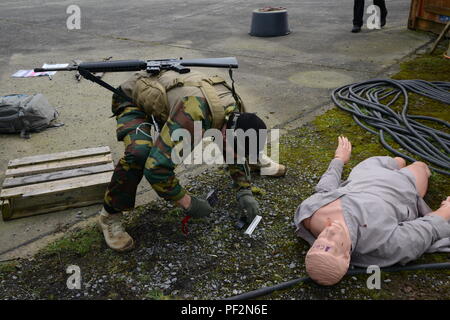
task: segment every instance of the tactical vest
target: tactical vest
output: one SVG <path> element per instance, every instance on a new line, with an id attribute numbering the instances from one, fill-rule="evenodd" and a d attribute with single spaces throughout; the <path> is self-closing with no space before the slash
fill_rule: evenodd
<path id="1" fill-rule="evenodd" d="M 184 74 L 180 74 L 174 71 L 166 71 L 153 76 L 145 72 L 135 73 L 131 78 L 121 85 L 122 91 L 127 95 L 132 98 L 136 105 L 141 106 L 148 115 L 153 115 L 160 121 L 164 122 L 168 119 L 171 109 L 183 98 L 189 96 L 197 96 L 204 97 L 208 104 L 212 117 L 212 124 L 213 128 L 221 129 L 225 121 L 225 108 L 230 105 L 235 104 L 239 106 L 241 112 L 245 111 L 241 98 L 236 93 L 237 102 L 233 96 L 231 88 L 224 79 L 218 76 L 207 77 L 200 72 L 194 71 Z"/>

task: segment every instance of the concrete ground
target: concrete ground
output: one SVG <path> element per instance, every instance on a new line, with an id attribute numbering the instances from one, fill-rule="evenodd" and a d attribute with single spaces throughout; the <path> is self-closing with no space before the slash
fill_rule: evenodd
<path id="1" fill-rule="evenodd" d="M 410 4 L 408 0 L 388 1 L 388 25 L 382 30 L 364 30 L 359 34 L 350 34 L 353 0 L 277 1 L 275 5 L 288 8 L 291 35 L 273 38 L 256 38 L 248 35 L 253 10 L 268 5 L 266 1 L 219 1 L 199 0 L 184 2 L 174 0 L 88 1 L 3 0 L 0 5 L 0 95 L 19 93 L 29 94 L 43 93 L 60 113 L 59 121 L 64 122 L 65 126 L 35 134 L 27 141 L 15 135 L 0 135 L 0 181 L 3 180 L 8 160 L 27 156 L 106 145 L 110 146 L 115 160 L 119 159 L 123 151 L 123 146 L 114 139 L 115 121 L 109 117 L 111 94 L 104 89 L 86 80 L 75 82 L 73 73 L 58 72 L 50 82 L 48 78 L 15 79 L 10 76 L 19 69 L 31 69 L 46 63 L 64 63 L 72 60 L 95 61 L 111 56 L 115 59 L 155 59 L 179 57 L 192 58 L 236 56 L 239 62 L 239 69 L 234 73 L 238 91 L 251 111 L 255 111 L 266 120 L 270 127 L 289 128 L 300 125 L 330 103 L 330 90 L 344 84 L 383 76 L 402 59 L 431 41 L 430 35 L 411 31 L 406 28 Z M 0 260 L 24 254 L 23 245 L 62 230 L 95 214 L 101 206 L 92 206 L 0 223 Z M 67 15 L 66 10 L 69 5 L 78 5 L 81 10 L 81 30 L 68 30 L 66 26 Z M 139 188 L 138 205 L 147 202 L 156 197 L 144 180 Z M 109 73 L 103 79 L 116 86 L 128 77 L 127 73 Z M 209 70 L 226 76 L 226 70 Z"/>

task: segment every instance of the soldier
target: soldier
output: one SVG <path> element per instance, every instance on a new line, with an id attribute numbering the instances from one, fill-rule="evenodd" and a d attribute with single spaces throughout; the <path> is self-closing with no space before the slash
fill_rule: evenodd
<path id="1" fill-rule="evenodd" d="M 220 129 L 224 137 L 223 141 L 214 141 L 226 145 L 225 130 L 267 129 L 264 122 L 253 113 L 246 113 L 241 99 L 223 79 L 217 76 L 209 77 L 195 70 L 185 74 L 180 74 L 174 71 L 164 71 L 154 77 L 144 72 L 136 73 L 117 89 L 135 101 L 134 105 L 117 94 L 113 94 L 112 109 L 117 121 L 117 139 L 125 143 L 125 154 L 118 163 L 104 197 L 104 207 L 100 214 L 98 222 L 108 246 L 116 251 L 127 251 L 135 245 L 130 235 L 123 228 L 121 221 L 123 211 L 131 210 L 134 206 L 137 187 L 144 175 L 158 195 L 164 199 L 172 202 L 184 210 L 187 217 L 204 217 L 209 215 L 212 209 L 208 202 L 193 195 L 189 195 L 179 182 L 173 171 L 176 166 L 171 156 L 172 150 L 178 142 L 172 140 L 172 134 L 176 129 L 185 128 L 193 137 L 194 133 L 194 121 L 201 121 L 203 132 L 211 128 Z M 251 222 L 259 210 L 258 203 L 251 193 L 248 165 L 235 163 L 227 165 L 237 190 L 237 200 L 241 208 L 247 212 L 247 222 Z M 274 176 L 284 176 L 287 168 L 274 162 L 264 155 L 264 166 L 272 167 Z M 153 117 L 162 129 L 156 140 L 152 141 L 150 126 Z M 258 140 L 258 149 L 264 146 L 265 142 Z M 245 155 L 248 156 L 249 146 L 245 146 Z M 263 165 L 259 158 L 257 166 Z"/>
<path id="2" fill-rule="evenodd" d="M 365 1 L 363 0 L 354 0 L 354 10 L 353 27 L 351 31 L 353 33 L 359 33 L 361 30 L 362 25 L 363 27 L 363 18 L 365 5 Z M 373 0 L 373 4 L 379 7 L 381 16 L 380 19 L 380 26 L 383 27 L 386 25 L 386 19 L 388 12 L 386 7 L 385 0 Z"/>

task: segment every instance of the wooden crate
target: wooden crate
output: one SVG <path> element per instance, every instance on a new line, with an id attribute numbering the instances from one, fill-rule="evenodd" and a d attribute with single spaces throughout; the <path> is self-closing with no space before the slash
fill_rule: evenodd
<path id="1" fill-rule="evenodd" d="M 450 18 L 450 0 L 412 0 L 411 2 L 410 13 L 408 23 L 408 28 L 415 30 L 429 31 L 433 32 L 437 34 L 441 33 L 446 24 Z"/>
<path id="2" fill-rule="evenodd" d="M 9 161 L 8 166 L 0 195 L 1 212 L 4 220 L 8 220 L 22 217 L 80 207 L 102 202 L 106 188 L 111 178 L 114 168 L 111 153 L 109 147 L 99 147 L 72 151 L 27 157 Z"/>

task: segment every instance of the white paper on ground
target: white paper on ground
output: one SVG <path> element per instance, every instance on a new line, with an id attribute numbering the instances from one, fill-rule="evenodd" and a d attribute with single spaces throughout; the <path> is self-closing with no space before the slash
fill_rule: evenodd
<path id="1" fill-rule="evenodd" d="M 34 72 L 34 70 L 20 70 L 18 71 L 11 76 L 13 77 L 24 78 L 42 76 L 51 76 L 56 74 L 56 71 L 40 72 Z M 68 66 L 68 64 L 45 64 L 47 63 L 43 64 L 42 68 L 64 68 Z"/>
<path id="2" fill-rule="evenodd" d="M 51 76 L 57 73 L 55 72 L 57 71 L 45 72 L 34 72 L 34 70 L 19 70 L 10 77 L 23 78 L 33 77 L 44 76 Z"/>
<path id="3" fill-rule="evenodd" d="M 257 215 L 253 220 L 251 224 L 249 226 L 245 232 L 245 234 L 251 235 L 254 231 L 257 226 L 260 222 L 262 218 L 262 216 Z"/>

